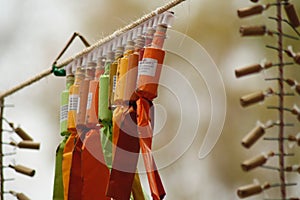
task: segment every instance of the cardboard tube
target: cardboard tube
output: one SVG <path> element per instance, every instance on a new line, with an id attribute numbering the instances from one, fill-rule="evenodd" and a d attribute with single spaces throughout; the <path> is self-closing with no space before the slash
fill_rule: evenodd
<path id="1" fill-rule="evenodd" d="M 165 53 L 166 52 L 160 49 L 149 47 L 148 46 L 145 50 L 143 60 L 140 62 L 138 71 L 137 92 L 140 95 L 147 99 L 152 100 L 157 97 L 157 93 L 158 85 L 162 68 L 162 64 L 164 59 Z"/>
<path id="2" fill-rule="evenodd" d="M 128 70 L 126 76 L 126 82 L 124 92 L 124 96 L 123 100 L 126 102 L 127 101 L 136 101 L 138 98 L 137 94 L 135 92 L 136 85 L 138 72 L 139 52 L 132 53 L 134 54 L 129 55 L 128 62 Z"/>
<path id="3" fill-rule="evenodd" d="M 259 166 L 261 166 L 266 163 L 266 162 L 268 159 L 268 157 L 274 156 L 274 153 L 272 152 L 270 152 L 266 155 L 260 155 L 247 160 L 242 163 L 241 166 L 244 171 L 249 171 Z"/>
<path id="4" fill-rule="evenodd" d="M 152 100 L 157 97 L 157 91 L 163 63 L 164 59 L 165 53 L 162 49 L 166 35 L 167 27 L 163 25 L 158 25 L 155 33 L 150 47 L 145 48 L 142 61 L 139 62 L 138 71 L 137 87 L 136 91 L 138 95 L 149 100 Z"/>
<path id="5" fill-rule="evenodd" d="M 109 84 L 110 80 L 109 79 L 109 75 L 101 75 L 100 78 L 99 96 L 99 106 L 98 111 L 99 119 L 102 121 L 111 121 L 112 117 L 112 112 L 109 108 Z"/>
<path id="6" fill-rule="evenodd" d="M 288 3 L 288 4 L 284 6 L 284 8 L 286 12 L 288 18 L 291 24 L 294 28 L 298 28 L 296 27 L 300 26 L 300 23 L 297 13 L 293 4 Z"/>
<path id="7" fill-rule="evenodd" d="M 24 194 L 22 193 L 17 193 L 16 196 L 18 200 L 29 200 L 31 199 Z"/>
<path id="8" fill-rule="evenodd" d="M 245 171 L 249 171 L 259 166 L 262 166 L 265 162 L 266 164 L 267 158 L 265 156 L 261 155 L 258 156 L 245 161 L 241 164 L 242 169 Z"/>
<path id="9" fill-rule="evenodd" d="M 18 193 L 14 191 L 9 191 L 9 193 L 16 197 L 17 197 L 18 200 L 30 200 L 29 197 L 28 198 L 25 194 L 21 193 Z"/>
<path id="10" fill-rule="evenodd" d="M 245 148 L 249 148 L 260 138 L 265 134 L 265 129 L 263 127 L 259 126 L 256 127 L 249 132 L 242 140 L 242 144 Z"/>
<path id="11" fill-rule="evenodd" d="M 109 99 L 109 108 L 113 108 L 112 107 L 114 104 L 114 96 L 115 90 L 114 85 L 116 84 L 117 78 L 117 70 L 118 64 L 116 60 L 115 62 L 114 62 L 110 65 L 109 76 L 109 97 L 108 95 Z"/>
<path id="12" fill-rule="evenodd" d="M 65 135 L 68 134 L 68 128 L 67 130 L 68 124 L 68 112 L 69 94 L 69 89 L 74 83 L 74 76 L 72 75 L 68 75 L 66 79 L 66 89 L 61 93 L 60 108 L 60 133 L 61 135 Z"/>
<path id="13" fill-rule="evenodd" d="M 79 106 L 77 110 L 76 123 L 76 125 L 77 127 L 85 125 L 86 110 L 87 104 L 88 94 L 89 88 L 89 84 L 90 80 L 85 79 L 81 84 L 79 87 L 79 102 L 78 104 Z"/>
<path id="14" fill-rule="evenodd" d="M 95 128 L 98 123 L 98 111 L 99 93 L 99 80 L 91 80 L 89 86 L 89 91 L 86 110 L 86 125 L 90 128 Z"/>
<path id="15" fill-rule="evenodd" d="M 264 95 L 263 91 L 257 91 L 259 92 L 255 92 L 244 96 L 240 98 L 240 102 L 243 107 L 246 107 L 259 102 L 263 101 L 265 98 L 265 93 Z"/>
<path id="16" fill-rule="evenodd" d="M 238 189 L 237 193 L 240 198 L 245 198 L 253 195 L 260 194 L 263 190 L 261 186 L 257 184 L 252 184 L 244 186 L 243 186 L 239 188 Z"/>
<path id="17" fill-rule="evenodd" d="M 26 140 L 33 141 L 32 137 L 29 136 L 22 128 L 18 127 L 19 128 L 14 129 L 14 131 L 21 139 Z"/>
<path id="18" fill-rule="evenodd" d="M 119 62 L 118 69 L 118 75 L 116 89 L 115 93 L 114 100 L 116 104 L 121 104 L 119 103 L 123 102 L 124 97 L 126 80 L 126 76 L 128 69 L 129 55 L 133 54 L 133 50 L 128 50 L 124 53 L 124 57 L 121 58 Z"/>
<path id="19" fill-rule="evenodd" d="M 240 28 L 240 32 L 242 36 L 260 36 L 264 35 L 267 31 L 266 26 L 264 25 L 260 25 L 262 26 L 243 26 Z"/>
<path id="20" fill-rule="evenodd" d="M 262 5 L 255 5 L 255 6 L 239 9 L 237 12 L 239 17 L 242 18 L 258 14 L 261 14 L 264 10 L 264 6 Z"/>
<path id="21" fill-rule="evenodd" d="M 261 65 L 260 64 L 256 64 L 254 65 L 253 65 L 245 67 L 238 69 L 235 70 L 235 75 L 237 78 L 247 75 L 255 73 L 258 73 L 263 69 Z"/>
<path id="22" fill-rule="evenodd" d="M 274 65 L 270 62 L 268 62 L 263 65 L 265 66 L 259 65 L 261 64 L 256 64 L 248 66 L 238 69 L 235 70 L 235 74 L 237 78 L 247 75 L 251 74 L 258 73 L 264 69 L 267 69 L 273 66 Z"/>
<path id="23" fill-rule="evenodd" d="M 76 132 L 76 124 L 77 110 L 79 94 L 79 87 L 81 84 L 83 80 L 84 76 L 83 71 L 80 66 L 76 68 L 75 80 L 74 84 L 70 87 L 69 94 L 68 113 L 68 121 L 67 119 L 68 127 L 68 131 L 71 131 Z"/>
<path id="24" fill-rule="evenodd" d="M 61 102 L 60 109 L 60 131 L 61 135 L 65 135 L 67 132 L 67 120 L 68 108 L 69 94 L 69 90 L 65 90 L 61 93 L 61 97 L 60 104 Z"/>
<path id="25" fill-rule="evenodd" d="M 21 165 L 17 165 L 13 166 L 14 165 L 9 165 L 9 167 L 14 169 L 16 172 L 29 176 L 33 177 L 35 173 L 35 170 L 33 169 L 31 169 L 27 167 Z"/>
<path id="26" fill-rule="evenodd" d="M 29 141 L 22 141 L 20 142 L 16 145 L 20 148 L 33 149 L 38 149 L 36 150 L 40 149 L 40 143 Z"/>

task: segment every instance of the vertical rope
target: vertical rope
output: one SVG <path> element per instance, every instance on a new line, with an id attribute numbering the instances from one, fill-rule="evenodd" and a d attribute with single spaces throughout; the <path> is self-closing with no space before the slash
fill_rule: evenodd
<path id="1" fill-rule="evenodd" d="M 0 110 L 0 168 L 1 166 L 0 173 L 0 188 L 1 186 L 0 190 L 1 194 L 0 192 L 0 200 L 4 200 L 3 196 L 4 192 L 4 187 L 3 189 L 4 184 L 3 167 L 3 150 L 2 146 L 3 134 L 3 120 L 4 104 L 4 98 L 3 98 L 1 99 L 0 100 L 0 107 L 1 105 Z"/>
<path id="2" fill-rule="evenodd" d="M 283 66 L 284 68 L 283 55 L 283 47 L 282 26 L 282 7 L 281 0 L 277 0 L 277 18 L 278 18 L 277 22 L 278 40 L 278 45 L 279 73 L 279 79 L 278 83 L 279 91 L 279 140 L 278 145 L 280 156 L 279 154 L 280 181 L 281 185 L 280 187 L 281 197 L 282 199 L 286 199 L 286 193 L 285 174 L 285 170 L 284 172 L 285 166 L 284 157 L 285 153 L 284 146 L 284 73 Z"/>

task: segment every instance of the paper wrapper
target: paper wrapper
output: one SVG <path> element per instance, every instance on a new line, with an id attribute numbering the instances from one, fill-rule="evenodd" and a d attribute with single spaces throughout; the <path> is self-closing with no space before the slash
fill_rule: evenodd
<path id="1" fill-rule="evenodd" d="M 111 174 L 107 196 L 111 197 L 118 200 L 126 200 L 130 199 L 130 195 L 132 190 L 138 160 L 140 147 L 136 121 L 136 112 L 132 106 L 125 114 L 124 112 L 124 118 L 120 126 L 118 139 L 117 142 L 117 147 L 115 151 L 113 162 L 113 166 Z M 135 188 L 135 196 L 142 196 L 139 188 Z"/>
<path id="2" fill-rule="evenodd" d="M 108 168 L 111 169 L 112 165 L 112 122 L 110 121 L 102 121 L 102 126 L 100 130 L 101 134 L 101 138 L 102 148 L 104 156 L 105 161 Z"/>
<path id="3" fill-rule="evenodd" d="M 60 200 L 64 199 L 64 195 L 63 178 L 62 166 L 63 158 L 63 153 L 65 146 L 67 138 L 65 138 L 58 146 L 56 152 L 55 171 L 53 196 L 53 200 Z"/>
<path id="4" fill-rule="evenodd" d="M 157 97 L 157 93 L 158 85 L 162 68 L 162 64 L 164 59 L 165 53 L 166 52 L 160 49 L 149 47 L 147 47 L 144 52 L 143 59 L 139 64 L 138 70 L 138 74 L 137 87 L 136 91 L 140 97 L 141 96 L 147 99 L 152 100 Z"/>
<path id="5" fill-rule="evenodd" d="M 162 183 L 154 160 L 152 154 L 151 150 L 152 146 L 152 135 L 153 133 L 151 123 L 151 109 L 152 103 L 144 98 L 140 98 L 137 102 L 137 112 L 138 118 L 137 118 L 139 134 L 140 134 L 140 145 L 142 152 L 144 163 L 147 173 L 148 181 L 150 186 L 151 194 L 154 200 L 159 200 L 164 198 L 165 194 L 166 194 Z"/>
<path id="6" fill-rule="evenodd" d="M 33 141 L 33 140 L 22 128 L 18 127 L 19 128 L 14 129 L 14 131 L 18 136 L 24 140 L 26 140 Z"/>
<path id="7" fill-rule="evenodd" d="M 99 81 L 95 80 L 91 81 L 90 81 L 88 97 L 87 103 L 86 118 L 86 126 L 90 128 L 96 128 L 96 126 L 98 123 L 98 112 L 99 94 Z"/>
<path id="8" fill-rule="evenodd" d="M 31 176 L 31 177 L 35 175 L 35 170 L 32 169 L 24 166 L 22 165 L 18 165 L 12 166 L 14 165 L 9 165 L 9 167 L 14 169 L 16 172 L 29 176 Z"/>
<path id="9" fill-rule="evenodd" d="M 83 142 L 81 158 L 82 166 L 82 185 L 81 200 L 88 200 L 97 199 L 110 200 L 110 198 L 106 197 L 106 193 L 108 185 L 109 177 L 109 170 L 106 165 L 103 154 L 99 130 L 93 129 L 87 133 L 85 138 Z"/>
<path id="10" fill-rule="evenodd" d="M 109 75 L 101 75 L 100 78 L 99 96 L 99 109 L 98 107 L 99 116 L 98 116 L 101 121 L 111 121 L 112 117 L 112 112 L 109 108 Z"/>

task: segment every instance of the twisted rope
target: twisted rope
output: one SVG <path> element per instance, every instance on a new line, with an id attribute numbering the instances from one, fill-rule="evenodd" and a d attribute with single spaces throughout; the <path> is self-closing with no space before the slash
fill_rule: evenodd
<path id="1" fill-rule="evenodd" d="M 278 67 L 279 73 L 279 79 L 278 83 L 279 89 L 279 122 L 279 137 L 278 146 L 280 155 L 279 158 L 279 176 L 281 185 L 280 188 L 281 197 L 282 199 L 286 199 L 286 189 L 285 170 L 284 172 L 285 167 L 285 163 L 284 156 L 285 152 L 284 145 L 284 115 L 283 111 L 284 105 L 284 71 L 283 66 L 284 68 L 283 51 L 283 43 L 282 16 L 282 7 L 281 0 L 277 0 L 277 18 L 278 18 L 277 22 L 278 40 L 278 51 L 279 69 Z"/>

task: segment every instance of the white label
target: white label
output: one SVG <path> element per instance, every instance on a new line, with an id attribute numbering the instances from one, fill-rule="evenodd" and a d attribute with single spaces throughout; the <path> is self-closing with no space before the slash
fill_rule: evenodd
<path id="1" fill-rule="evenodd" d="M 157 61 L 156 59 L 148 58 L 144 58 L 143 60 L 139 62 L 138 71 L 138 76 L 143 75 L 150 76 L 154 77 L 156 72 L 157 65 Z"/>
<path id="2" fill-rule="evenodd" d="M 113 92 L 115 92 L 116 88 L 117 80 L 117 76 L 115 74 L 113 77 Z"/>
<path id="3" fill-rule="evenodd" d="M 94 94 L 90 92 L 88 95 L 87 104 L 87 109 L 88 111 L 91 107 L 93 95 Z"/>
<path id="4" fill-rule="evenodd" d="M 77 113 L 79 113 L 80 109 L 80 97 L 78 97 L 77 105 L 77 109 L 76 107 L 77 110 Z"/>
<path id="5" fill-rule="evenodd" d="M 66 105 L 62 105 L 60 109 L 60 122 L 66 121 L 68 117 L 68 104 L 64 104 Z"/>
<path id="6" fill-rule="evenodd" d="M 70 111 L 73 110 L 77 110 L 78 102 L 78 97 L 79 99 L 78 95 L 70 95 L 69 98 L 68 110 Z"/>

